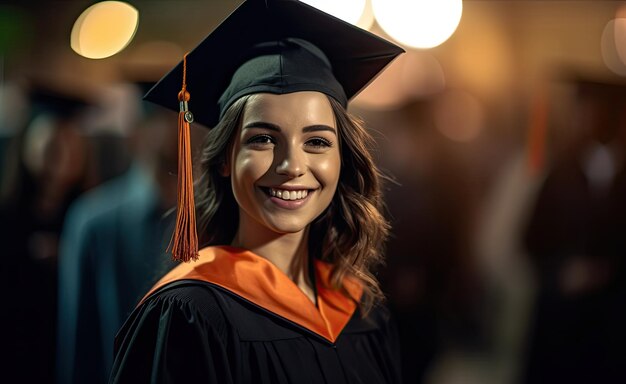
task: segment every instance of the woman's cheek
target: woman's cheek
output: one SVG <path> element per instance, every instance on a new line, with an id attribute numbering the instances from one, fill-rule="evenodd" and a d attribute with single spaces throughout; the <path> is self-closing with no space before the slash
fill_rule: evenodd
<path id="1" fill-rule="evenodd" d="M 319 178 L 323 180 L 325 185 L 336 184 L 339 178 L 340 168 L 341 163 L 339 157 L 332 156 L 319 161 L 315 167 L 318 171 Z"/>

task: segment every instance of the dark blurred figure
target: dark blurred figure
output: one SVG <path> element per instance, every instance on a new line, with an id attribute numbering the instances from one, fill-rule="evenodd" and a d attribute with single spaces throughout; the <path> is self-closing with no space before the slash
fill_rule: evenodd
<path id="1" fill-rule="evenodd" d="M 147 90 L 145 86 L 135 88 L 135 107 L 139 109 L 142 117 L 130 134 L 133 162 L 126 172 L 81 196 L 71 207 L 63 231 L 59 269 L 59 316 L 57 366 L 57 382 L 62 383 L 107 383 L 113 357 L 113 343 L 115 335 L 140 298 L 161 275 L 155 271 L 166 272 L 171 262 L 165 252 L 175 215 L 164 215 L 176 203 L 176 169 L 177 159 L 176 116 L 168 111 L 141 101 L 141 92 Z"/>
<path id="2" fill-rule="evenodd" d="M 89 115 L 89 128 L 88 137 L 90 149 L 90 182 L 91 186 L 99 185 L 126 172 L 130 167 L 132 160 L 132 136 L 138 122 L 141 118 L 142 111 L 137 105 L 139 99 L 135 88 L 136 84 L 112 83 L 99 88 L 95 100 L 98 106 L 98 110 Z"/>
<path id="3" fill-rule="evenodd" d="M 578 91 L 576 109 L 572 115 L 584 134 L 556 160 L 542 187 L 526 233 L 526 243 L 537 277 L 538 289 L 527 354 L 525 383 L 626 383 L 626 304 L 626 169 L 623 164 L 626 151 L 626 87 L 612 84 L 581 80 L 576 83 Z"/>
<path id="4" fill-rule="evenodd" d="M 14 187 L 7 184 L 4 180 L 14 177 L 9 173 L 17 171 L 15 165 L 12 170 L 7 168 L 7 162 L 14 156 L 11 152 L 15 149 L 11 145 L 14 141 L 15 136 L 26 126 L 30 111 L 30 105 L 25 87 L 18 81 L 4 81 L 0 85 L 0 169 L 1 173 L 0 188 L 0 206 L 7 197 L 6 194 L 10 192 L 6 188 Z"/>
<path id="5" fill-rule="evenodd" d="M 3 260 L 1 281 L 4 286 L 5 297 L 3 301 L 2 328 L 6 333 L 5 354 L 6 369 L 2 376 L 19 378 L 19 382 L 52 382 L 54 377 L 54 369 L 56 310 L 56 273 L 59 237 L 68 205 L 85 189 L 86 169 L 86 149 L 85 142 L 80 132 L 81 116 L 89 102 L 80 95 L 72 95 L 65 90 L 39 81 L 33 81 L 29 90 L 32 117 L 25 128 L 17 135 L 11 144 L 10 157 L 3 171 L 2 183 L 5 193 L 0 210 L 0 242 L 3 247 Z"/>
<path id="6" fill-rule="evenodd" d="M 381 153 L 385 154 L 383 167 L 389 171 L 399 185 L 390 184 L 385 196 L 393 231 L 387 245 L 387 264 L 381 271 L 381 282 L 399 330 L 402 353 L 402 366 L 404 382 L 413 384 L 427 382 L 427 377 L 439 357 L 448 350 L 474 348 L 480 337 L 474 316 L 476 293 L 474 260 L 469 242 L 469 227 L 473 213 L 473 194 L 464 164 L 455 157 L 453 144 L 433 128 L 429 101 L 421 101 L 408 106 L 392 115 L 383 117 L 380 125 L 385 137 Z"/>

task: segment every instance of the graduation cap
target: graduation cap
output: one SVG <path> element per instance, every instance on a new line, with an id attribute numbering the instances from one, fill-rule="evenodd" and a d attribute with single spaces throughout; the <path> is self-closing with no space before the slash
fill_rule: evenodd
<path id="1" fill-rule="evenodd" d="M 170 244 L 174 259 L 186 261 L 197 258 L 197 241 L 188 124 L 195 121 L 209 127 L 215 126 L 229 107 L 242 96 L 258 93 L 281 94 L 302 91 L 317 91 L 334 98 L 346 108 L 348 101 L 369 84 L 383 68 L 405 50 L 392 43 L 299 1 L 293 0 L 247 0 L 242 4 L 146 94 L 145 99 L 170 109 L 179 110 L 179 192 L 176 230 Z M 190 104 L 194 114 L 188 111 Z"/>
<path id="2" fill-rule="evenodd" d="M 265 92 L 272 93 L 287 93 L 302 90 L 312 90 L 327 93 L 346 107 L 347 102 L 375 78 L 380 71 L 404 50 L 394 44 L 299 1 L 293 0 L 247 0 L 240 6 L 195 48 L 186 57 L 186 82 L 195 106 L 194 120 L 209 127 L 216 125 L 224 111 L 238 98 L 246 94 Z M 184 62 L 181 62 L 161 80 L 145 97 L 147 100 L 174 110 L 179 110 L 179 103 L 176 97 L 184 76 Z"/>

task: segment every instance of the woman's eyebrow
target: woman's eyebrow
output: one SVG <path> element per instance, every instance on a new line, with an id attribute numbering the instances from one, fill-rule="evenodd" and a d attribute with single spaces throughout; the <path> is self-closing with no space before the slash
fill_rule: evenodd
<path id="1" fill-rule="evenodd" d="M 336 135 L 337 135 L 336 130 L 332 127 L 325 125 L 320 124 L 316 125 L 313 125 L 304 127 L 302 130 L 303 133 L 313 132 L 322 131 L 327 131 L 331 132 Z"/>
<path id="2" fill-rule="evenodd" d="M 278 132 L 282 131 L 278 125 L 272 123 L 261 121 L 254 121 L 244 125 L 243 129 L 259 128 L 266 129 Z M 316 124 L 318 125 L 313 125 L 307 126 L 302 129 L 302 132 L 305 133 L 321 131 L 327 131 L 331 132 L 337 136 L 336 129 L 327 125 L 320 124 Z"/>
<path id="3" fill-rule="evenodd" d="M 279 132 L 281 131 L 280 127 L 277 125 L 272 123 L 260 121 L 254 121 L 244 125 L 243 129 L 256 128 L 262 128 L 271 130 Z"/>

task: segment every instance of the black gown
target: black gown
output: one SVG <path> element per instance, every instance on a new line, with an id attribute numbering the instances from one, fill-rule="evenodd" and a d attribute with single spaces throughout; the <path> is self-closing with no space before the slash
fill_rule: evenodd
<path id="1" fill-rule="evenodd" d="M 362 317 L 358 307 L 344 295 L 327 287 L 329 266 L 317 260 L 314 268 L 318 305 L 314 305 L 289 278 L 266 260 L 249 252 L 230 247 L 210 247 L 201 251 L 200 260 L 193 265 L 182 264 L 159 282 L 128 319 L 116 337 L 116 356 L 110 383 L 117 383 L 300 383 L 400 383 L 399 351 L 396 331 L 385 308 L 381 306 L 375 307 L 366 317 Z M 346 283 L 346 289 L 351 297 L 360 297 L 360 291 Z"/>

